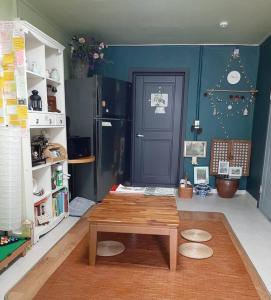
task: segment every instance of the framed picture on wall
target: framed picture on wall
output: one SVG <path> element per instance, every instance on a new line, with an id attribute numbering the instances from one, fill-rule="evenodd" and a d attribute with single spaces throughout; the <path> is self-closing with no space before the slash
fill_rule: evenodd
<path id="1" fill-rule="evenodd" d="M 194 167 L 194 184 L 209 184 L 209 167 Z"/>
<path id="2" fill-rule="evenodd" d="M 227 161 L 219 161 L 218 172 L 219 175 L 228 175 L 229 173 L 229 162 Z"/>
<path id="3" fill-rule="evenodd" d="M 206 153 L 207 143 L 206 141 L 184 141 L 184 157 L 206 157 Z"/>
<path id="4" fill-rule="evenodd" d="M 242 175 L 242 167 L 229 167 L 229 177 L 232 178 L 240 178 Z"/>

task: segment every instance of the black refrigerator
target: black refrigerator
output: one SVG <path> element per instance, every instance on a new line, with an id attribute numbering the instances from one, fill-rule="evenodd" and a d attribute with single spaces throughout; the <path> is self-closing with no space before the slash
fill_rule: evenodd
<path id="1" fill-rule="evenodd" d="M 131 117 L 132 113 L 131 84 L 128 82 L 100 76 L 95 76 L 85 79 L 77 79 L 65 80 L 66 113 L 70 122 L 69 136 L 91 137 L 90 142 L 91 154 L 96 156 L 96 161 L 94 164 L 78 165 L 76 168 L 76 176 L 75 180 L 76 190 L 76 196 L 80 196 L 93 200 L 100 201 L 108 192 L 113 184 L 126 184 L 130 182 L 131 141 Z"/>

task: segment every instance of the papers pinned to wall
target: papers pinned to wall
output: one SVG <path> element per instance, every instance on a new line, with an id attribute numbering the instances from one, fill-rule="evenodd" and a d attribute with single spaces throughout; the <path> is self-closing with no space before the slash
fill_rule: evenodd
<path id="1" fill-rule="evenodd" d="M 19 126 L 26 129 L 28 115 L 27 102 L 26 73 L 25 75 L 26 68 L 25 51 L 25 40 L 24 31 L 18 22 L 10 22 L 2 21 L 0 24 L 0 126 Z"/>

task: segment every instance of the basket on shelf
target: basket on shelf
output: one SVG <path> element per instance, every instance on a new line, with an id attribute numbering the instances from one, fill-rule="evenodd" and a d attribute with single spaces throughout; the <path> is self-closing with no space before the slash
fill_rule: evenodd
<path id="1" fill-rule="evenodd" d="M 53 163 L 60 161 L 66 160 L 67 158 L 67 152 L 65 148 L 60 144 L 56 143 L 52 143 L 54 144 L 49 144 L 44 151 L 44 156 L 46 157 L 48 162 Z"/>

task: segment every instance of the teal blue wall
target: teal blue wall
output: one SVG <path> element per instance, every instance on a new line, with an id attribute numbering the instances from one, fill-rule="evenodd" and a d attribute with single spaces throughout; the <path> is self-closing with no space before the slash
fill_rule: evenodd
<path id="1" fill-rule="evenodd" d="M 196 117 L 196 110 L 199 60 L 200 46 L 115 46 L 108 49 L 106 56 L 112 62 L 105 65 L 102 71 L 103 75 L 125 80 L 129 80 L 129 70 L 137 68 L 171 68 L 175 69 L 180 68 L 189 70 L 188 103 L 188 107 L 186 121 L 186 140 L 193 140 L 194 136 L 189 129 Z M 204 159 L 199 159 L 199 165 L 209 165 L 209 155 L 210 143 L 213 138 L 225 138 L 223 131 L 219 128 L 217 120 L 213 116 L 207 98 L 203 96 L 204 89 L 213 88 L 217 82 L 224 73 L 225 67 L 233 50 L 233 46 L 203 46 L 202 85 L 200 104 L 200 119 L 203 129 L 203 133 L 198 136 L 198 140 L 206 140 L 208 143 L 208 157 Z M 248 117 L 235 117 L 228 120 L 227 125 L 229 128 L 230 138 L 243 139 L 250 139 L 252 128 L 252 111 Z M 245 68 L 254 85 L 256 85 L 258 62 L 259 48 L 251 46 L 240 46 L 239 48 Z M 191 164 L 191 159 L 186 158 L 184 168 L 193 181 L 193 167 Z M 246 188 L 246 177 L 241 181 L 241 188 Z M 235 88 L 243 88 L 239 83 Z M 214 185 L 214 178 L 211 178 L 211 184 Z"/>
<path id="2" fill-rule="evenodd" d="M 267 131 L 270 102 L 271 80 L 271 37 L 269 37 L 264 43 L 260 45 L 260 54 L 258 74 L 257 84 L 257 88 L 259 91 L 256 100 L 254 112 L 254 118 L 252 136 L 252 141 L 253 149 L 251 163 L 251 169 L 250 176 L 248 179 L 248 191 L 258 200 L 260 196 L 260 187 L 262 180 L 262 173 L 264 160 L 265 146 L 266 137 Z"/>

